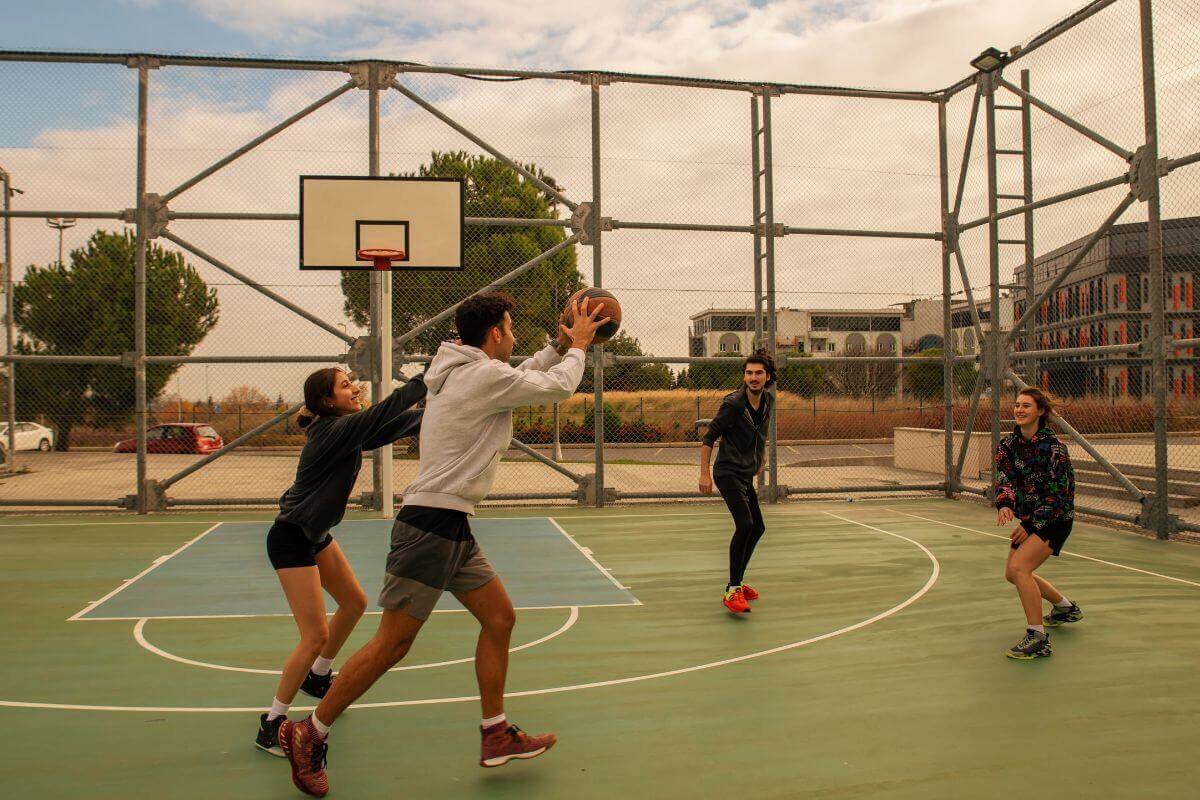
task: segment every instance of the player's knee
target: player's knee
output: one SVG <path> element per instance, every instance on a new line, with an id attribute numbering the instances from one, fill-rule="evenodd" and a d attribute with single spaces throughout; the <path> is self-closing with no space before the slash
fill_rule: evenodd
<path id="1" fill-rule="evenodd" d="M 381 642 L 383 650 L 388 660 L 393 664 L 399 662 L 408 652 L 412 644 L 415 639 L 415 635 L 394 635 L 386 638 Z"/>
<path id="2" fill-rule="evenodd" d="M 340 607 L 348 612 L 360 617 L 364 614 L 367 606 L 367 598 L 365 593 L 360 587 L 356 593 L 345 599 L 345 602 L 340 603 Z"/>
<path id="3" fill-rule="evenodd" d="M 1028 571 L 1015 564 L 1008 564 L 1005 569 L 1005 579 L 1009 582 L 1015 584 L 1020 577 Z"/>
<path id="4" fill-rule="evenodd" d="M 301 638 L 302 645 L 315 654 L 320 652 L 328 642 L 329 636 L 328 626 L 323 625 L 322 626 L 303 632 Z"/>
<path id="5" fill-rule="evenodd" d="M 506 635 L 512 631 L 516 623 L 516 613 L 511 607 L 494 612 L 488 617 L 484 627 L 491 633 Z"/>
<path id="6" fill-rule="evenodd" d="M 756 536 L 762 536 L 765 532 L 765 524 L 761 523 L 756 523 L 753 530 Z"/>

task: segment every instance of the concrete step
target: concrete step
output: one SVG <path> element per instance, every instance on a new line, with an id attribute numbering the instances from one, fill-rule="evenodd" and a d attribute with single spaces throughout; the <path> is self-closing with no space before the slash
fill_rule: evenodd
<path id="1" fill-rule="evenodd" d="M 1167 479 L 1190 483 L 1200 483 L 1200 469 L 1196 469 L 1177 467 L 1169 467 Z M 1147 465 L 1112 462 L 1128 477 L 1138 476 L 1147 477 L 1155 477 L 1155 467 Z M 1077 471 L 1082 469 L 1103 471 L 1105 469 L 1096 462 L 1089 459 L 1075 459 L 1072 463 Z"/>
<path id="2" fill-rule="evenodd" d="M 1119 485 L 1116 480 L 1105 470 L 1098 467 L 1092 469 L 1085 469 L 1075 468 L 1077 482 L 1084 482 L 1115 486 Z M 1200 497 L 1200 482 L 1183 481 L 1169 478 L 1168 483 L 1169 491 L 1179 494 Z M 1155 481 L 1153 477 L 1130 474 L 1121 470 L 1135 486 L 1145 491 L 1153 491 L 1155 487 Z"/>
<path id="3" fill-rule="evenodd" d="M 1074 461 L 1077 494 L 1113 496 L 1114 492 L 1121 496 L 1128 496 L 1121 484 L 1096 462 L 1088 461 Z M 1200 506 L 1200 470 L 1174 469 L 1169 470 L 1168 491 L 1168 507 L 1172 509 L 1190 508 Z M 1114 464 L 1132 483 L 1144 492 L 1152 494 L 1155 488 L 1152 468 L 1138 465 Z M 981 473 L 980 480 L 991 481 L 991 475 L 989 471 Z"/>
<path id="4" fill-rule="evenodd" d="M 1110 483 L 1092 483 L 1080 481 L 1077 476 L 1076 489 L 1076 494 L 1101 495 L 1112 498 L 1115 490 L 1126 497 L 1129 497 L 1120 486 L 1114 481 Z M 1172 509 L 1188 508 L 1200 505 L 1200 497 L 1175 493 L 1169 484 L 1168 495 L 1168 507 Z"/>

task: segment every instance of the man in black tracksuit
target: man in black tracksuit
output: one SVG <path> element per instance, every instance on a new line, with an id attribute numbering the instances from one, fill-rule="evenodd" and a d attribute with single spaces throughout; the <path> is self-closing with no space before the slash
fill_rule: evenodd
<path id="1" fill-rule="evenodd" d="M 761 350 L 743 361 L 743 384 L 740 389 L 726 396 L 702 440 L 700 492 L 711 495 L 714 481 L 733 517 L 735 529 L 729 548 L 730 573 L 723 604 L 733 613 L 749 613 L 748 602 L 758 598 L 758 593 L 742 582 L 753 551 L 765 529 L 753 481 L 765 466 L 765 448 L 773 399 L 766 389 L 774 383 L 775 368 L 770 356 Z M 719 438 L 721 442 L 715 465 L 710 473 L 711 450 Z"/>

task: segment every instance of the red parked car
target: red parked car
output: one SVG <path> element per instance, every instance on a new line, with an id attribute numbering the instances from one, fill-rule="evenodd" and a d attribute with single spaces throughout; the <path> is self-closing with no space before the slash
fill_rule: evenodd
<path id="1" fill-rule="evenodd" d="M 147 453 L 175 453 L 208 454 L 222 448 L 224 443 L 221 437 L 211 426 L 201 423 L 180 423 L 157 424 L 147 430 Z M 115 453 L 129 453 L 136 452 L 136 439 L 127 439 L 117 443 L 114 448 Z"/>

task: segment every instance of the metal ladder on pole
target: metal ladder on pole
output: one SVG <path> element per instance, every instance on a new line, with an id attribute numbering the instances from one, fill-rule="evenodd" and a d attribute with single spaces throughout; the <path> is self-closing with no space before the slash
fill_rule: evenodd
<path id="1" fill-rule="evenodd" d="M 1018 205 L 1027 206 L 1033 202 L 1031 105 L 1028 99 L 1022 98 L 1020 104 L 995 104 L 995 111 L 1020 113 L 1022 136 L 1021 149 L 997 149 L 995 154 L 1020 158 L 1022 169 L 1022 193 L 997 193 L 997 201 L 1017 201 Z M 997 243 L 1002 246 L 1019 246 L 1023 248 L 1023 276 L 1025 303 L 1031 303 L 1036 297 L 1033 270 L 1034 248 L 1033 211 L 1028 209 L 1023 214 L 1023 237 L 1019 239 L 998 239 Z M 1030 324 L 1023 340 L 1023 350 L 1032 351 L 1037 349 L 1036 325 Z M 1040 370 L 1037 361 L 1026 361 L 1032 385 L 1041 385 Z M 1021 72 L 1021 89 L 1030 94 L 1030 71 L 1024 68 Z M 1000 330 L 999 309 L 992 309 L 992 330 Z"/>

